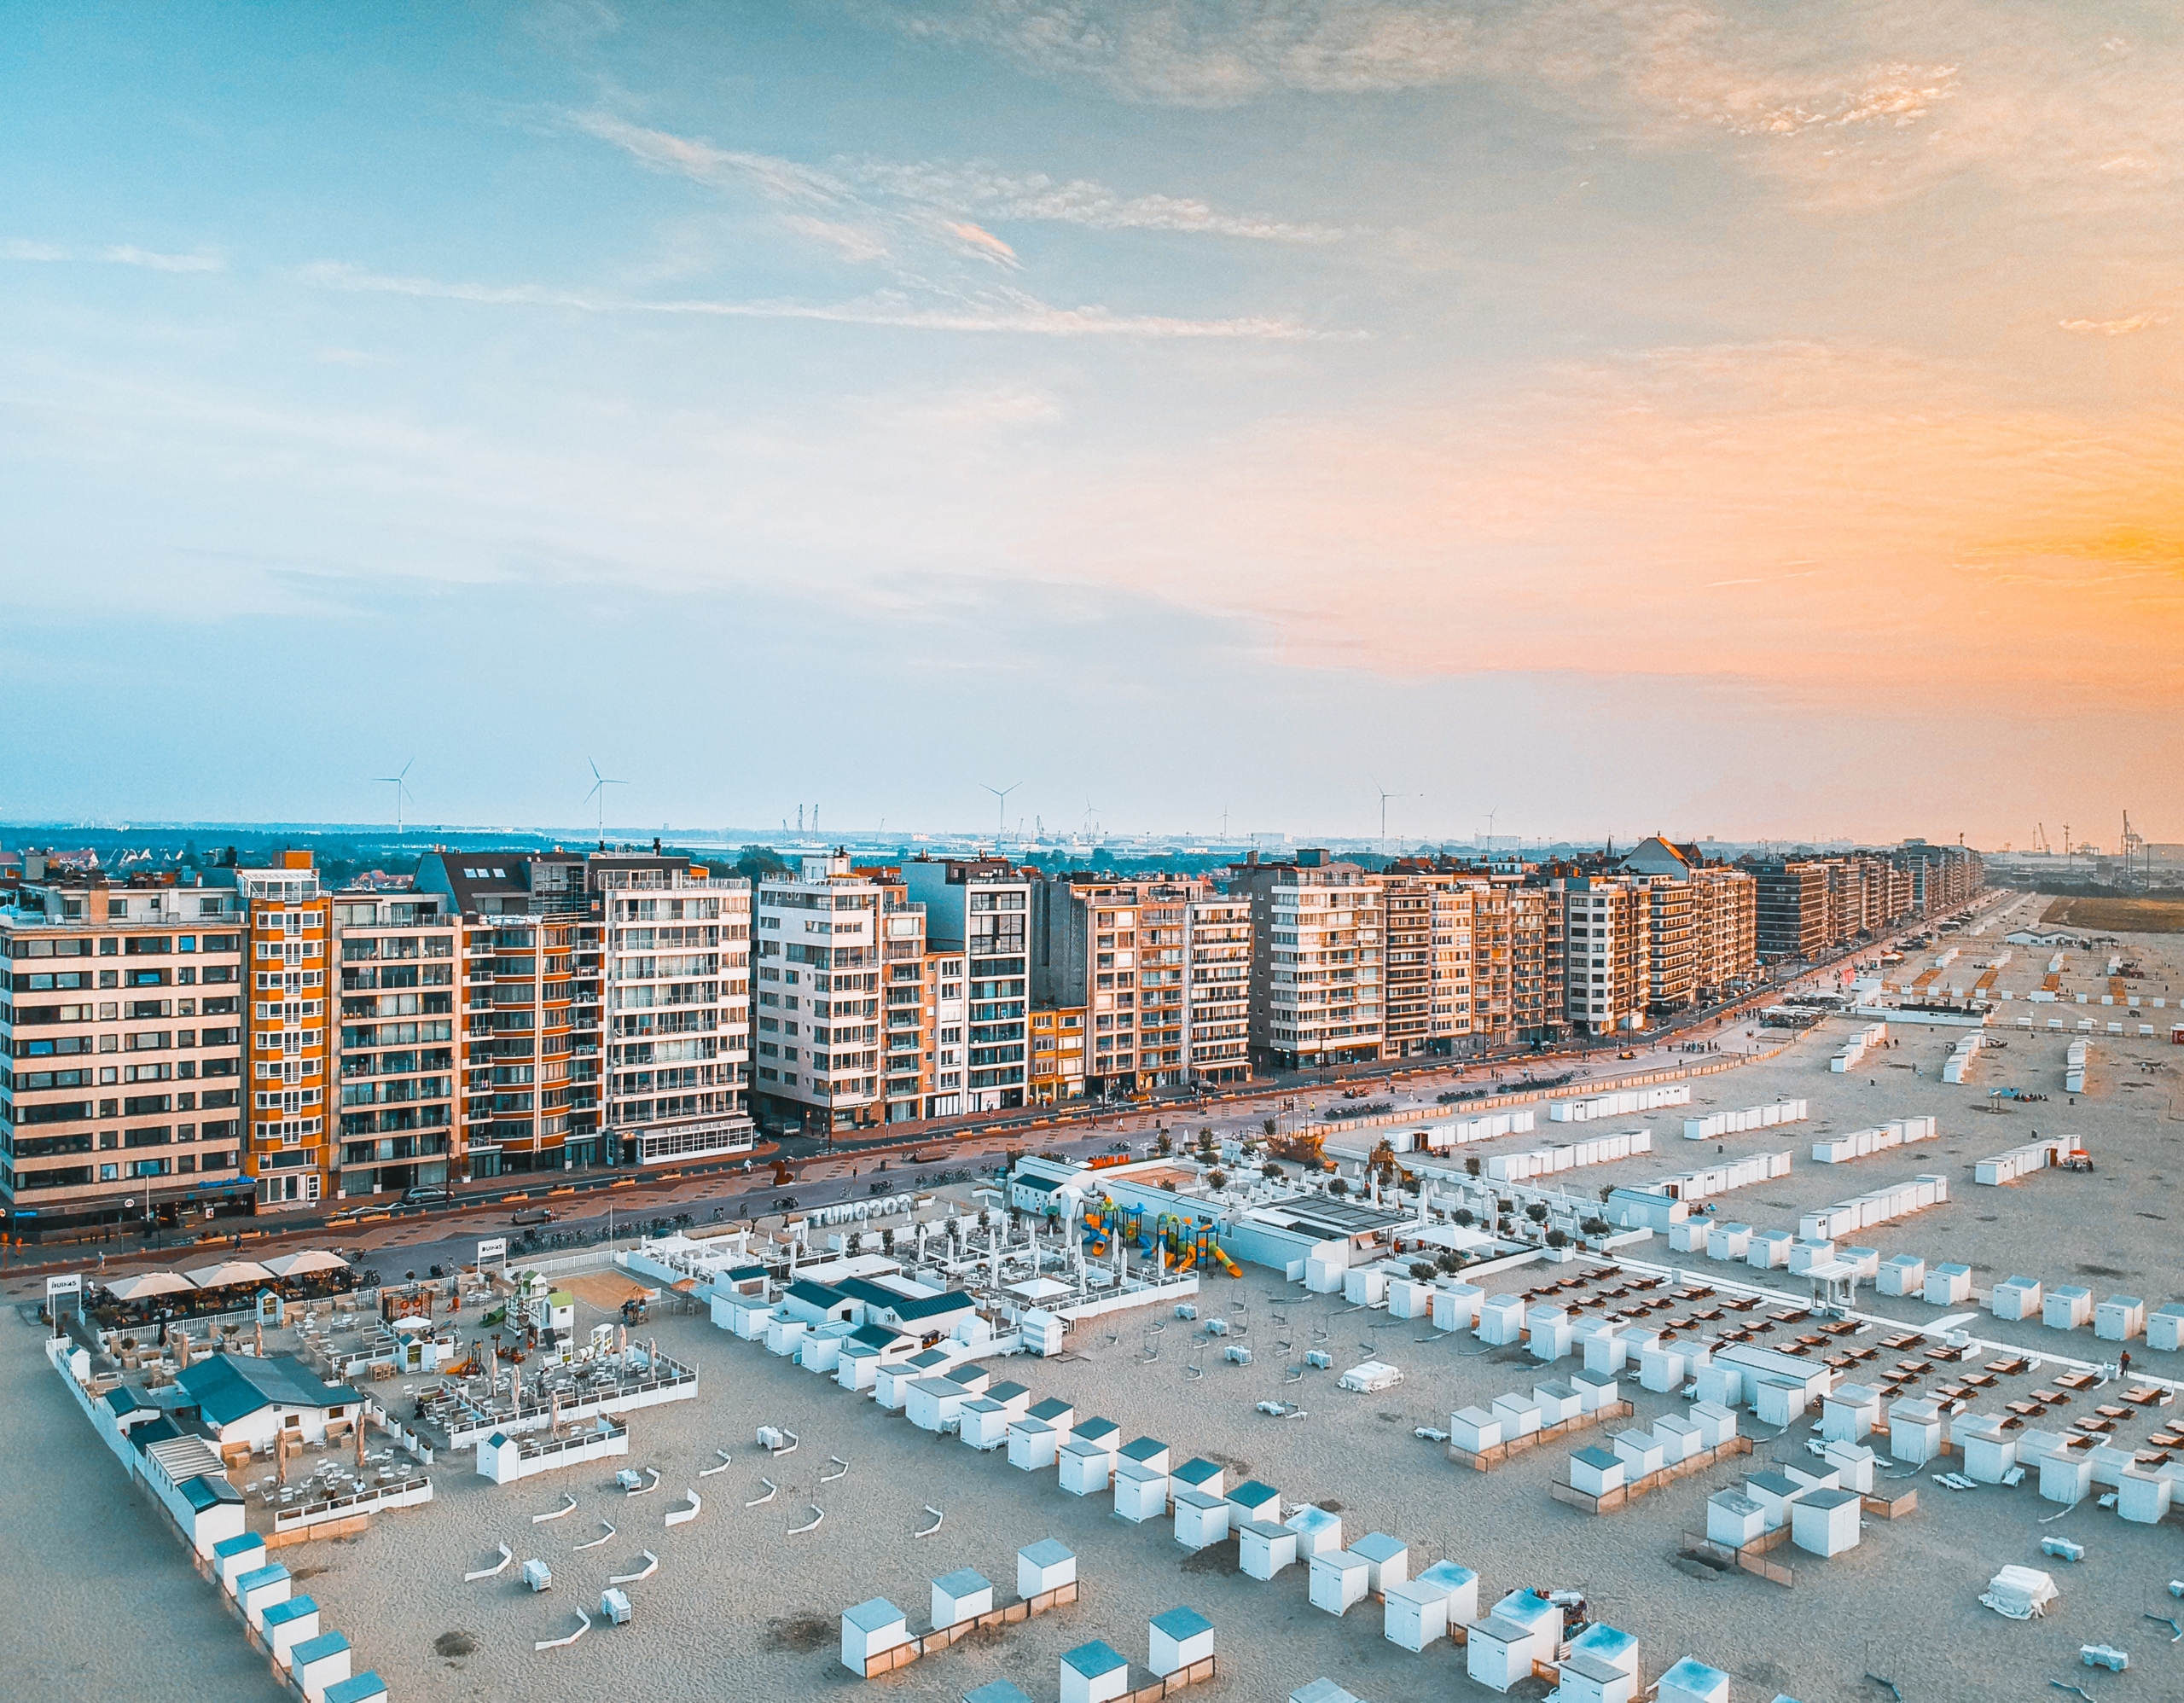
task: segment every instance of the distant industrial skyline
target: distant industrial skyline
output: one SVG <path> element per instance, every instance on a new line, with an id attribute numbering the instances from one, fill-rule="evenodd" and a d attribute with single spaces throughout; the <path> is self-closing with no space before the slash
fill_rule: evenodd
<path id="1" fill-rule="evenodd" d="M 1357 834 L 1417 840 L 1647 829 L 2009 844 L 2133 812 L 2167 840 L 2184 758 L 2184 321 L 2169 236 L 2184 212 L 2184 28 L 2162 8 L 1631 5 L 1604 0 L 949 0 L 629 9 L 488 3 L 462 9 L 45 11 L 17 33 L 0 142 L 0 496 L 9 815 L 357 818 L 394 809 L 385 778 L 410 768 L 408 816 L 596 822 L 593 761 L 625 817 L 775 822 L 816 798 L 829 821 L 977 824 L 1007 787 L 1008 818 Z"/>

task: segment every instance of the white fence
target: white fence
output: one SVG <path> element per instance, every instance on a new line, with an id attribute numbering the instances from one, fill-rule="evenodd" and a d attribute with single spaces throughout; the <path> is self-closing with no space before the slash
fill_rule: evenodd
<path id="1" fill-rule="evenodd" d="M 420 1505 L 433 1500 L 433 1481 L 422 1476 L 318 1502 L 276 1510 L 273 1520 L 276 1535 L 305 1530 L 313 1526 L 336 1522 L 383 1508 Z"/>

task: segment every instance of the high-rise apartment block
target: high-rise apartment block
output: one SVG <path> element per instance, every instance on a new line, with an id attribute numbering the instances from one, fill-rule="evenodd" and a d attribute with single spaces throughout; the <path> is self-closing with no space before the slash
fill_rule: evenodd
<path id="1" fill-rule="evenodd" d="M 1248 898 L 1252 907 L 1252 962 L 1250 1037 L 1253 1052 L 1280 1068 L 1374 1061 L 1382 1056 L 1385 1032 L 1382 937 L 1385 915 L 1379 879 L 1355 864 L 1335 860 L 1323 849 L 1304 849 L 1289 863 L 1259 862 L 1256 856 L 1229 869 L 1230 893 Z"/>
<path id="2" fill-rule="evenodd" d="M 1220 894 L 1206 881 L 1067 875 L 1039 880 L 1033 888 L 1033 997 L 1035 1011 L 1083 1009 L 1089 1025 L 1083 1037 L 1083 1089 L 1095 1095 L 1124 1095 L 1165 1087 L 1226 1084 L 1248 1078 L 1252 910 L 1247 899 Z"/>
<path id="3" fill-rule="evenodd" d="M 1747 979 L 1757 968 L 1757 881 L 1748 870 L 1705 860 L 1699 847 L 1653 836 L 1642 842 L 1618 865 L 1620 872 L 1646 878 L 1653 893 L 1653 962 L 1648 969 L 1652 989 L 1649 1003 L 1657 1014 L 1666 1015 L 1692 1004 L 1717 999 Z"/>
<path id="4" fill-rule="evenodd" d="M 1486 888 L 1474 895 L 1472 975 L 1473 1031 L 1479 1044 L 1496 1049 L 1549 1044 L 1567 1036 L 1571 1024 L 1565 997 L 1566 978 L 1564 897 L 1551 883 L 1531 884 L 1514 872 L 1494 875 Z"/>
<path id="5" fill-rule="evenodd" d="M 330 897 L 339 982 L 339 1075 L 332 1192 L 343 1200 L 445 1184 L 461 1176 L 459 1013 L 462 967 L 461 921 L 442 893 L 343 890 Z"/>
<path id="6" fill-rule="evenodd" d="M 747 1152 L 756 1140 L 749 1107 L 751 891 L 742 877 L 719 877 L 682 857 L 595 852 L 587 860 L 588 883 L 599 899 L 605 932 L 607 1049 L 603 1130 L 613 1162 L 646 1165 Z M 859 1009 L 876 1000 L 877 968 L 868 964 L 854 976 Z"/>
<path id="7" fill-rule="evenodd" d="M 215 872 L 232 878 L 243 910 L 247 1018 L 243 1029 L 247 1140 L 243 1150 L 245 1171 L 255 1181 L 260 1209 L 313 1206 L 329 1191 L 334 1169 L 330 1102 L 334 1096 L 337 1004 L 330 989 L 334 939 L 331 896 L 322 888 L 309 852 L 288 852 L 277 866 Z M 451 1021 L 452 990 L 442 996 Z"/>
<path id="8" fill-rule="evenodd" d="M 218 1211 L 250 1211 L 256 1189 L 243 1165 L 241 1063 L 244 963 L 235 892 L 186 884 L 172 871 L 124 877 L 55 868 L 29 857 L 12 908 L 0 911 L 0 1194 L 10 1235 L 30 1237 L 66 1236 L 102 1225 L 199 1221 Z"/>
<path id="9" fill-rule="evenodd" d="M 619 853 L 470 853 L 428 855 L 418 869 L 420 890 L 449 893 L 462 915 L 464 934 L 463 1121 L 472 1177 L 559 1171 L 601 1165 L 653 1165 L 747 1152 L 755 1141 L 749 1110 L 749 883 L 671 856 Z"/>
<path id="10" fill-rule="evenodd" d="M 1984 863 L 1976 852 L 1911 840 L 1894 850 L 1745 860 L 1758 885 L 1757 928 L 1758 950 L 1765 956 L 1806 959 L 1878 934 L 1916 914 L 1931 915 L 1966 904 L 1984 887 Z"/>
<path id="11" fill-rule="evenodd" d="M 1566 936 L 1566 1007 L 1571 1028 L 1581 1033 L 1598 1035 L 1645 1027 L 1653 992 L 1652 954 L 1653 910 L 1648 885 L 1638 878 L 1573 876 L 1555 883 L 1564 899 Z"/>
<path id="12" fill-rule="evenodd" d="M 944 1102 L 959 1091 L 962 1098 L 949 1111 L 982 1112 L 1024 1106 L 1029 1090 L 1030 904 L 1035 876 L 998 858 L 914 859 L 900 867 L 907 899 L 923 907 L 936 1006 L 936 1101 Z"/>
<path id="13" fill-rule="evenodd" d="M 1483 872 L 1465 872 L 1418 859 L 1397 859 L 1380 875 L 1385 910 L 1385 1053 L 1391 1059 L 1449 1055 L 1477 1045 L 1472 974 L 1478 901 L 1494 889 Z"/>
<path id="14" fill-rule="evenodd" d="M 459 1044 L 462 1098 L 463 1174 L 474 1177 L 555 1172 L 609 1162 L 613 1156 L 602 1136 L 603 929 L 581 854 L 471 852 L 431 854 L 421 860 L 416 879 L 421 893 L 444 894 L 461 925 L 462 981 Z"/>
<path id="15" fill-rule="evenodd" d="M 854 868 L 845 853 L 804 858 L 799 872 L 762 880 L 756 894 L 755 1089 L 767 1120 L 818 1130 L 845 1130 L 922 1114 L 925 1045 L 922 908 L 908 904 L 902 883 L 887 870 Z"/>

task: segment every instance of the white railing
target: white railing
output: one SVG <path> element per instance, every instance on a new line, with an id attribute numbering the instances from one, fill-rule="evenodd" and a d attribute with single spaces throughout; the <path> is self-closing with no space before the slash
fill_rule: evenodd
<path id="1" fill-rule="evenodd" d="M 432 1480 L 421 1476 L 344 1496 L 276 1511 L 274 1523 L 276 1534 L 301 1527 L 346 1518 L 382 1508 L 418 1505 L 433 1499 Z"/>

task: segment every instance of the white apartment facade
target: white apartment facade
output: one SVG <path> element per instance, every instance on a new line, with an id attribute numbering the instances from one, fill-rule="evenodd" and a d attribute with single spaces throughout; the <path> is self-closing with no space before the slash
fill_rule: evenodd
<path id="1" fill-rule="evenodd" d="M 796 875 L 767 878 L 756 889 L 754 910 L 753 1084 L 758 1110 L 769 1119 L 823 1132 L 883 1122 L 889 1096 L 915 1101 L 920 1090 L 915 1079 L 898 1092 L 892 1084 L 917 1075 L 920 1002 L 888 1000 L 887 1063 L 882 1066 L 882 981 L 893 887 L 879 872 L 856 870 L 845 853 L 805 858 Z M 907 962 L 915 979 L 919 965 L 914 956 Z"/>
<path id="2" fill-rule="evenodd" d="M 1356 865 L 1335 861 L 1322 849 L 1307 848 L 1286 864 L 1252 861 L 1230 867 L 1230 892 L 1248 897 L 1252 904 L 1253 966 L 1250 1025 L 1252 1049 L 1281 1068 L 1373 1061 L 1383 1056 L 1384 1026 L 1382 966 L 1383 901 L 1380 880 Z"/>
<path id="3" fill-rule="evenodd" d="M 739 877 L 718 877 L 681 857 L 595 853 L 587 859 L 587 884 L 601 902 L 605 960 L 606 1062 L 602 1132 L 621 1164 L 661 1165 L 748 1152 L 756 1142 L 749 1106 L 751 885 Z"/>
<path id="4" fill-rule="evenodd" d="M 1565 962 L 1567 1020 L 1576 1032 L 1600 1035 L 1645 1028 L 1651 995 L 1651 906 L 1646 884 L 1634 880 L 1577 876 L 1558 880 L 1551 885 L 1563 894 L 1565 927 Z"/>

